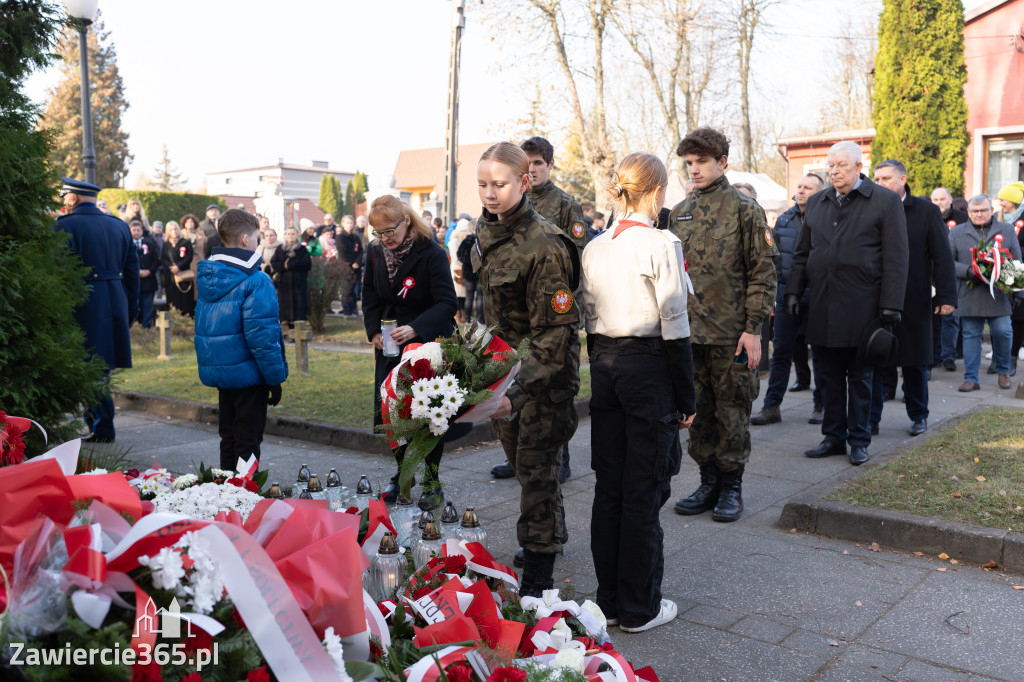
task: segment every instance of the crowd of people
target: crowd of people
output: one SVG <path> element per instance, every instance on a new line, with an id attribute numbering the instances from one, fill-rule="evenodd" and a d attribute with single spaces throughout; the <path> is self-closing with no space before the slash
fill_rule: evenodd
<path id="1" fill-rule="evenodd" d="M 553 586 L 553 566 L 569 537 L 560 488 L 571 474 L 568 444 L 579 423 L 574 400 L 580 388 L 580 331 L 584 330 L 591 373 L 591 460 L 595 475 L 591 546 L 598 583 L 597 601 L 611 624 L 636 633 L 669 622 L 678 614 L 674 602 L 662 598 L 663 538 L 659 517 L 681 463 L 680 430 L 689 429 L 688 453 L 701 472 L 697 489 L 673 505 L 678 515 L 710 514 L 715 522 L 734 522 L 743 516 L 742 480 L 751 452 L 750 425 L 778 423 L 793 361 L 798 365 L 796 391 L 815 386 L 811 423 L 821 424 L 822 442 L 804 453 L 811 458 L 842 455 L 862 465 L 900 370 L 912 436 L 927 430 L 929 371 L 938 364 L 952 372 L 962 344 L 965 392 L 979 390 L 982 331 L 989 326 L 998 387 L 1008 389 L 1024 334 L 1024 291 L 1008 295 L 983 285 L 972 262 L 977 249 L 1001 241 L 1013 259 L 1020 259 L 1024 182 L 1008 185 L 994 202 L 982 193 L 959 205 L 946 188 L 936 188 L 927 199 L 912 195 L 904 163 L 890 158 L 866 173 L 860 146 L 839 142 L 827 152 L 828 180 L 811 172 L 798 181 L 792 205 L 770 225 L 752 187 L 728 182 L 729 141 L 721 131 L 705 127 L 688 132 L 676 149 L 689 177 L 686 197 L 673 208 L 665 207 L 668 176 L 664 162 L 647 152 L 626 155 L 604 189 L 615 210 L 608 217 L 553 184 L 554 148 L 545 138 L 492 145 L 477 165 L 481 216 L 461 215 L 450 225 L 387 194 L 373 201 L 366 216 L 304 220 L 279 238 L 266 219 L 235 209 L 150 225 L 137 200 L 122 207 L 129 230 L 105 222 L 109 263 L 96 272 L 123 281 L 127 310 L 116 319 L 152 324 L 154 292 L 162 286 L 171 305 L 196 317 L 196 347 L 201 379 L 219 390 L 223 467 L 242 453 L 259 452 L 267 404 L 277 404 L 287 372 L 282 325 L 305 317 L 311 258 L 337 259 L 353 270 L 353 283 L 342 300 L 342 313 L 360 316 L 375 353 L 375 386 L 398 364 L 402 346 L 450 335 L 457 323 L 484 319 L 513 347 L 526 340 L 531 350 L 492 421 L 507 459 L 490 471 L 497 478 L 516 478 L 522 490 L 515 565 L 523 567 L 520 594 L 538 597 Z M 58 221 L 88 264 L 92 252 L 81 243 L 78 222 L 109 211 L 95 200 L 97 188 L 68 179 L 63 195 L 72 213 Z M 435 510 L 445 498 L 438 470 L 446 442 L 463 435 L 453 429 L 428 456 L 419 507 Z M 112 410 L 104 403 L 90 408 L 95 437 L 113 440 Z M 404 447 L 396 447 L 396 473 L 383 495 L 395 502 Z M 765 368 L 771 368 L 762 410 L 750 416 Z M 124 358 L 111 350 L 108 367 L 124 366 Z M 374 423 L 381 422 L 380 400 L 373 397 Z"/>

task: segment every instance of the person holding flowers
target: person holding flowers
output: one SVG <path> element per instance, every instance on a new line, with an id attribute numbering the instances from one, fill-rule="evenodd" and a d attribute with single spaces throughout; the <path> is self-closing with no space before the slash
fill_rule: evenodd
<path id="1" fill-rule="evenodd" d="M 658 513 L 669 497 L 671 478 L 679 472 L 682 452 L 677 432 L 690 426 L 697 411 L 687 309 L 687 287 L 681 240 L 670 231 L 653 229 L 665 200 L 668 177 L 664 164 L 653 154 L 638 152 L 625 157 L 616 171 L 608 191 L 618 207 L 617 218 L 606 233 L 589 244 L 582 256 L 582 294 L 591 368 L 592 462 L 596 477 L 592 517 L 592 550 L 598 583 L 597 602 L 610 621 L 631 632 L 646 630 L 673 620 L 678 612 L 674 602 L 661 598 L 661 581 L 664 567 L 663 536 Z"/>
<path id="2" fill-rule="evenodd" d="M 989 325 L 993 350 L 993 363 L 996 368 L 998 386 L 1002 389 L 1010 389 L 1010 351 L 1012 339 L 1011 314 L 1012 307 L 1019 307 L 1024 291 L 1010 295 L 996 288 L 991 288 L 977 274 L 975 263 L 979 249 L 990 252 L 995 247 L 1007 251 L 1013 260 L 1021 260 L 1021 250 L 1012 225 L 994 220 L 992 203 L 988 195 L 980 194 L 971 198 L 968 207 L 969 222 L 955 226 L 948 235 L 954 258 L 957 281 L 958 305 L 963 332 L 964 360 L 964 381 L 958 390 L 964 392 L 980 390 L 978 371 L 980 367 L 982 334 L 985 323 Z"/>
<path id="3" fill-rule="evenodd" d="M 394 318 L 398 326 L 389 333 L 401 348 L 412 342 L 425 343 L 452 334 L 454 316 L 458 306 L 447 255 L 433 239 L 431 228 L 406 205 L 393 196 L 386 195 L 373 200 L 368 216 L 375 240 L 369 247 L 365 265 L 363 288 L 363 318 L 368 340 L 375 346 L 375 387 L 379 388 L 391 370 L 399 364 L 402 356 L 384 356 L 381 321 Z M 443 492 L 438 477 L 438 469 L 443 450 L 443 439 L 426 457 L 426 477 L 418 504 L 424 510 L 435 509 L 443 500 Z M 395 502 L 399 493 L 399 475 L 406 446 L 394 448 L 397 469 L 385 491 L 385 502 Z M 374 425 L 382 424 L 379 394 L 374 392 Z"/>
<path id="4" fill-rule="evenodd" d="M 538 597 L 553 586 L 553 564 L 566 539 L 562 498 L 558 480 L 561 448 L 575 433 L 578 419 L 573 400 L 579 388 L 579 342 L 576 330 L 580 317 L 573 292 L 577 290 L 579 265 L 576 247 L 562 231 L 537 213 L 526 194 L 531 185 L 526 153 L 516 144 L 501 142 L 487 149 L 478 163 L 478 189 L 483 208 L 478 224 L 472 258 L 484 296 L 484 318 L 497 324 L 496 334 L 513 348 L 528 339 L 530 352 L 494 417 L 494 426 L 522 489 L 517 535 L 525 559 L 519 595 Z"/>

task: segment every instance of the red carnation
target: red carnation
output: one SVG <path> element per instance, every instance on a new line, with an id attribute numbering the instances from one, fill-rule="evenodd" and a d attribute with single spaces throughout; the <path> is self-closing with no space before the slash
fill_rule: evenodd
<path id="1" fill-rule="evenodd" d="M 201 675 L 197 671 L 186 676 L 182 680 L 182 682 L 203 682 Z"/>
<path id="2" fill-rule="evenodd" d="M 244 486 L 247 491 L 254 493 L 259 493 L 259 485 L 255 481 L 251 480 L 247 480 Z"/>
<path id="3" fill-rule="evenodd" d="M 133 480 L 139 477 L 140 473 L 137 468 L 133 468 L 127 470 L 123 472 L 127 480 Z"/>
<path id="4" fill-rule="evenodd" d="M 451 574 L 459 574 L 466 568 L 467 562 L 465 557 L 460 555 L 450 557 L 446 557 L 444 561 L 445 568 L 445 572 Z"/>
<path id="5" fill-rule="evenodd" d="M 246 677 L 246 682 L 272 682 L 265 666 L 261 666 L 260 668 L 250 671 Z"/>
<path id="6" fill-rule="evenodd" d="M 444 672 L 449 682 L 473 682 L 474 677 L 472 672 L 468 665 L 459 661 L 451 666 Z"/>
<path id="7" fill-rule="evenodd" d="M 237 487 L 243 487 L 245 482 L 243 479 L 236 477 L 231 478 L 227 479 L 226 483 L 233 485 Z"/>
<path id="8" fill-rule="evenodd" d="M 429 584 L 421 587 L 413 592 L 413 601 L 417 600 L 425 596 L 431 592 L 433 588 Z"/>
<path id="9" fill-rule="evenodd" d="M 496 668 L 487 678 L 486 682 L 525 682 L 528 673 L 513 666 Z"/>
<path id="10" fill-rule="evenodd" d="M 413 380 L 426 379 L 434 378 L 435 374 L 428 360 L 424 358 L 412 363 L 410 370 Z"/>
<path id="11" fill-rule="evenodd" d="M 24 454 L 25 448 L 23 437 L 24 431 L 13 423 L 7 422 L 5 428 L 5 432 L 0 433 L 0 466 L 19 464 L 25 460 Z"/>

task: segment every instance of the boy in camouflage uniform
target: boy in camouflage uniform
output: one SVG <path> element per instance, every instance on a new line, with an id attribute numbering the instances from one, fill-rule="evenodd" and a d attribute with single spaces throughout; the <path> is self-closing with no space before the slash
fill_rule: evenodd
<path id="1" fill-rule="evenodd" d="M 531 187 L 528 195 L 534 209 L 549 222 L 560 229 L 575 245 L 579 259 L 587 242 L 586 222 L 580 204 L 570 195 L 555 185 L 550 179 L 550 173 L 553 168 L 553 147 L 549 141 L 542 137 L 534 136 L 523 142 L 520 146 L 527 155 L 531 180 Z M 559 476 L 559 482 L 564 483 L 571 475 L 569 450 L 567 444 L 562 448 Z M 497 478 L 512 478 L 515 474 L 510 464 L 506 461 L 492 468 L 491 475 Z M 516 554 L 515 565 L 521 566 L 521 556 Z M 574 328 L 578 331 L 579 325 Z"/>
<path id="2" fill-rule="evenodd" d="M 710 128 L 700 128 L 690 132 L 678 145 L 677 154 L 683 157 L 696 190 L 672 210 L 668 227 L 681 239 L 693 290 L 688 301 L 696 392 L 697 413 L 690 431 L 689 454 L 700 467 L 701 484 L 692 495 L 676 502 L 675 512 L 689 516 L 713 509 L 712 519 L 722 522 L 737 521 L 743 509 L 741 493 L 742 474 L 750 453 L 749 421 L 752 403 L 759 393 L 758 365 L 761 352 L 760 331 L 774 303 L 777 283 L 773 258 L 779 255 L 761 207 L 731 185 L 725 176 L 729 143 L 723 133 Z"/>

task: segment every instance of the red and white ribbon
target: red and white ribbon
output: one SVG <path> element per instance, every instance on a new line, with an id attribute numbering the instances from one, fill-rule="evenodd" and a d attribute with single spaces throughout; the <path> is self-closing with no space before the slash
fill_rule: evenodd
<path id="1" fill-rule="evenodd" d="M 277 678 L 292 681 L 340 680 L 337 670 L 292 594 L 288 585 L 265 550 L 242 528 L 224 524 L 211 524 L 198 532 L 210 539 L 210 554 L 220 569 L 225 586 L 246 626 Z"/>
<path id="2" fill-rule="evenodd" d="M 473 650 L 473 647 L 459 646 L 449 646 L 429 656 L 424 657 L 404 671 L 407 682 L 433 682 L 439 678 L 441 670 L 458 661 L 465 660 L 466 653 Z M 440 664 L 440 669 L 437 664 L 438 660 Z"/>
<path id="3" fill-rule="evenodd" d="M 398 295 L 405 299 L 408 293 L 415 285 L 415 280 L 412 276 L 408 276 L 402 279 L 403 286 Z"/>

